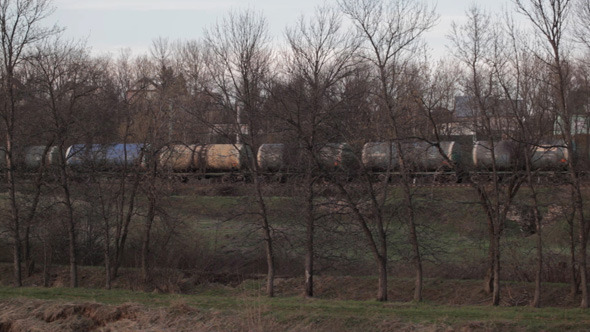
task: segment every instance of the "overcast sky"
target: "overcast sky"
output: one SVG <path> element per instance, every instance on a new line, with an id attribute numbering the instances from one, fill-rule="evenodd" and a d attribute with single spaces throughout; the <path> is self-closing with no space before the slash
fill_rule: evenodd
<path id="1" fill-rule="evenodd" d="M 203 33 L 203 29 L 213 24 L 230 10 L 247 8 L 262 11 L 268 20 L 271 34 L 276 38 L 281 38 L 285 27 L 292 24 L 303 14 L 308 15 L 313 13 L 315 7 L 323 4 L 324 0 L 204 0 L 53 0 L 57 10 L 49 19 L 66 28 L 66 37 L 86 39 L 94 54 L 110 53 L 115 55 L 120 49 L 129 48 L 137 55 L 147 52 L 154 38 L 163 37 L 173 40 L 201 39 Z M 440 16 L 439 24 L 426 37 L 435 54 L 443 52 L 451 21 L 462 22 L 466 9 L 475 2 L 471 0 L 438 0 L 431 3 L 437 3 L 437 10 Z M 478 0 L 477 4 L 491 11 L 500 12 L 502 8 L 508 5 L 510 0 Z M 328 4 L 337 0 L 327 0 Z"/>

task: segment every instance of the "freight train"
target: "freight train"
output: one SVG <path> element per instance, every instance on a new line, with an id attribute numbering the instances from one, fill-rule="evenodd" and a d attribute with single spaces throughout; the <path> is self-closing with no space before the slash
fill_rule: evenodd
<path id="1" fill-rule="evenodd" d="M 299 155 L 301 151 L 286 144 L 263 144 L 258 147 L 256 155 L 246 144 L 180 144 L 166 146 L 156 151 L 143 144 L 75 144 L 66 149 L 62 159 L 58 147 L 33 146 L 25 149 L 23 165 L 29 169 L 37 169 L 45 157 L 45 165 L 56 165 L 62 160 L 72 169 L 83 170 L 93 169 L 115 171 L 124 167 L 134 167 L 145 170 L 151 165 L 156 165 L 158 169 L 176 173 L 206 174 L 212 176 L 240 172 L 257 165 L 259 170 L 267 174 L 282 174 L 297 173 L 301 168 Z M 319 170 L 327 171 L 354 172 L 363 169 L 372 173 L 399 172 L 402 158 L 406 169 L 414 173 L 433 174 L 444 172 L 467 171 L 489 171 L 493 166 L 500 171 L 512 171 L 523 168 L 522 159 L 524 147 L 513 141 L 501 140 L 496 142 L 484 141 L 477 141 L 472 144 L 460 144 L 455 141 L 445 141 L 434 144 L 422 141 L 396 143 L 386 142 L 367 142 L 355 153 L 353 148 L 347 143 L 333 143 L 327 144 L 317 150 L 315 167 Z M 534 146 L 531 165 L 534 170 L 549 171 L 563 170 L 566 166 L 570 157 L 564 145 L 559 142 Z M 5 160 L 0 150 L 0 162 Z"/>

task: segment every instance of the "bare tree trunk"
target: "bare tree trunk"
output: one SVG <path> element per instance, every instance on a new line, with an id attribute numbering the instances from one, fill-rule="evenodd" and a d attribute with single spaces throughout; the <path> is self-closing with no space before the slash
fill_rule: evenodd
<path id="1" fill-rule="evenodd" d="M 570 175 L 572 179 L 575 211 L 577 210 L 579 229 L 580 250 L 579 259 L 580 288 L 582 295 L 580 306 L 582 308 L 589 308 L 589 296 L 587 278 L 587 254 L 588 232 L 588 223 L 585 219 L 583 210 L 584 208 L 582 194 L 580 188 L 580 181 L 571 160 L 570 162 Z"/>
<path id="2" fill-rule="evenodd" d="M 144 231 L 142 243 L 141 256 L 141 264 L 142 278 L 144 282 L 148 282 L 150 278 L 149 269 L 149 252 L 151 231 L 152 225 L 155 218 L 155 199 L 152 193 L 148 193 L 149 199 L 148 197 L 149 202 L 148 211 L 144 227 Z"/>
<path id="3" fill-rule="evenodd" d="M 139 174 L 136 174 L 129 198 L 128 209 L 126 214 L 124 214 L 123 205 L 124 207 L 124 196 L 121 200 L 121 206 L 119 225 L 118 223 L 115 238 L 115 248 L 112 276 L 113 279 L 118 277 L 119 268 L 120 268 L 125 250 L 126 240 L 128 236 L 129 228 L 135 209 L 135 200 L 141 179 Z"/>
<path id="4" fill-rule="evenodd" d="M 534 204 L 533 211 L 533 215 L 535 224 L 536 240 L 536 260 L 535 287 L 534 297 L 530 305 L 536 308 L 540 307 L 540 301 L 542 289 L 543 255 L 542 227 L 541 221 L 541 217 L 539 209 L 539 205 L 536 191 L 533 185 L 533 182 L 531 176 L 530 169 L 527 168 L 529 186 L 531 191 L 533 203 Z"/>
<path id="5" fill-rule="evenodd" d="M 69 257 L 70 265 L 70 287 L 78 287 L 77 257 L 76 231 L 72 211 L 70 206 L 69 210 L 68 223 Z"/>
<path id="6" fill-rule="evenodd" d="M 111 257 L 110 244 L 111 240 L 110 233 L 110 226 L 108 221 L 108 217 L 106 215 L 104 207 L 104 202 L 100 202 L 103 208 L 104 231 L 105 235 L 104 244 L 104 249 L 105 281 L 105 289 L 111 289 L 112 274 L 111 265 Z"/>
<path id="7" fill-rule="evenodd" d="M 418 302 L 422 301 L 423 275 L 422 261 L 420 251 L 415 219 L 414 208 L 412 200 L 412 196 L 409 179 L 406 174 L 404 177 L 404 189 L 408 219 L 410 235 L 409 235 L 413 253 L 412 261 L 414 265 L 415 273 L 414 301 Z"/>
<path id="8" fill-rule="evenodd" d="M 25 219 L 22 220 L 25 226 L 25 233 L 23 241 L 24 249 L 24 259 L 28 278 L 34 273 L 35 263 L 32 254 L 30 240 L 32 224 L 36 214 L 42 192 L 43 182 L 47 160 L 47 156 L 54 140 L 50 140 L 46 146 L 41 157 L 41 161 L 34 181 L 34 187 L 35 189 L 31 205 Z"/>
<path id="9" fill-rule="evenodd" d="M 493 270 L 493 282 L 492 301 L 492 305 L 497 306 L 500 304 L 500 234 L 495 234 L 494 239 L 494 247 Z"/>
<path id="10" fill-rule="evenodd" d="M 45 287 L 49 287 L 50 285 L 50 273 L 52 262 L 52 250 L 51 245 L 48 244 L 47 241 L 44 241 L 43 246 L 43 286 Z"/>
<path id="11" fill-rule="evenodd" d="M 21 287 L 22 285 L 21 259 L 21 247 L 18 239 L 20 238 L 20 233 L 18 229 L 19 225 L 15 222 L 13 225 L 15 228 L 13 232 L 13 237 L 15 242 L 13 246 L 13 255 L 14 277 L 14 283 L 15 287 Z"/>
<path id="12" fill-rule="evenodd" d="M 486 213 L 488 228 L 489 245 L 488 252 L 488 266 L 484 280 L 484 291 L 489 294 L 492 294 L 494 291 L 495 280 L 494 267 L 494 262 L 496 249 L 495 248 L 496 243 L 495 238 L 495 229 L 494 224 L 493 217 L 489 209 L 486 196 L 483 189 L 479 188 L 479 184 L 477 184 L 477 189 L 480 197 L 480 201 L 484 206 Z"/>
<path id="13" fill-rule="evenodd" d="M 576 241 L 574 225 L 574 220 L 573 222 L 575 211 L 572 215 L 571 220 L 568 220 L 569 228 L 570 252 L 570 294 L 573 300 L 579 291 L 579 285 L 577 269 L 576 252 Z"/>
<path id="14" fill-rule="evenodd" d="M 580 307 L 583 308 L 588 308 L 589 306 L 587 272 L 587 241 L 588 243 L 587 235 L 582 226 L 580 232 L 580 270 L 580 286 L 582 293 L 582 297 Z"/>
<path id="15" fill-rule="evenodd" d="M 24 259 L 26 272 L 26 276 L 29 277 L 33 274 L 34 270 L 34 261 L 32 257 L 30 241 L 30 233 L 31 227 L 32 226 L 28 225 L 25 228 L 25 232 L 23 241 L 24 253 Z"/>
<path id="16" fill-rule="evenodd" d="M 112 278 L 111 269 L 110 252 L 109 245 L 105 243 L 105 251 L 104 255 L 105 259 L 105 288 L 107 289 L 111 289 L 112 285 L 111 286 Z"/>
<path id="17" fill-rule="evenodd" d="M 365 218 L 354 201 L 349 193 L 341 182 L 335 181 L 335 184 L 343 196 L 344 196 L 366 238 L 370 249 L 373 254 L 378 270 L 378 284 L 377 301 L 388 301 L 388 286 L 387 281 L 388 277 L 387 262 L 387 235 L 382 217 L 383 217 L 375 198 L 371 183 L 367 182 L 372 197 L 374 213 L 377 219 L 376 223 L 377 228 L 376 235 L 372 232 L 369 226 L 369 222 Z"/>
<path id="18" fill-rule="evenodd" d="M 417 235 L 415 222 L 411 222 L 410 229 L 410 240 L 413 250 L 413 258 L 415 273 L 415 282 L 414 297 L 414 301 L 418 302 L 422 301 L 423 275 L 422 261 L 420 251 Z"/>
<path id="19" fill-rule="evenodd" d="M 272 239 L 269 227 L 268 229 L 268 220 L 264 222 L 267 226 L 264 226 L 266 250 L 267 264 L 267 285 L 266 283 L 267 296 L 274 297 L 274 279 L 275 275 L 274 256 Z"/>
<path id="20" fill-rule="evenodd" d="M 21 265 L 22 253 L 22 244 L 20 231 L 21 223 L 16 197 L 16 186 L 13 144 L 14 144 L 16 100 L 12 81 L 14 77 L 14 64 L 10 63 L 5 63 L 5 68 L 6 72 L 1 73 L 6 76 L 4 82 L 4 92 L 9 99 L 4 104 L 5 115 L 4 116 L 6 127 L 6 163 L 8 187 L 9 192 L 11 216 L 12 220 L 14 248 L 13 246 L 14 282 L 16 287 L 22 287 L 22 269 Z M 4 48 L 3 56 L 6 58 L 8 56 L 13 57 L 12 52 L 6 50 L 6 29 L 2 30 L 2 44 Z M 6 20 L 4 10 L 2 10 L 3 18 L 1 23 L 6 24 Z"/>
<path id="21" fill-rule="evenodd" d="M 20 229 L 21 228 L 19 215 L 19 211 L 16 199 L 16 186 L 13 165 L 12 136 L 9 132 L 7 135 L 6 150 L 6 157 L 7 177 L 10 200 L 10 206 L 12 223 L 13 247 L 14 286 L 18 287 L 22 287 L 22 275 L 21 258 L 22 254 L 21 249 L 22 249 Z"/>
<path id="22" fill-rule="evenodd" d="M 314 236 L 315 220 L 313 210 L 314 198 L 313 187 L 313 183 L 311 179 L 311 174 L 308 174 L 306 181 L 307 186 L 306 189 L 306 222 L 307 226 L 306 233 L 307 237 L 306 246 L 305 269 L 305 295 L 309 298 L 314 296 L 313 288 L 314 268 Z"/>
<path id="23" fill-rule="evenodd" d="M 314 281 L 313 283 L 314 275 L 314 270 L 313 266 L 314 262 L 314 251 L 313 246 L 314 248 L 313 240 L 314 226 L 312 220 L 311 224 L 307 224 L 307 247 L 305 261 L 305 297 L 314 297 Z"/>
<path id="24" fill-rule="evenodd" d="M 374 252 L 378 258 L 379 270 L 379 280 L 378 301 L 382 301 L 384 302 L 388 300 L 388 270 L 387 268 L 388 264 L 387 235 L 384 224 L 383 225 L 383 220 L 379 217 L 377 222 L 378 226 L 378 232 L 379 244 L 380 250 Z"/>
<path id="25" fill-rule="evenodd" d="M 378 271 L 379 275 L 378 280 L 378 289 L 377 300 L 383 302 L 388 301 L 388 282 L 387 261 L 387 257 L 381 256 L 380 254 L 378 261 Z"/>
<path id="26" fill-rule="evenodd" d="M 494 188 L 492 192 L 494 199 L 490 201 L 490 196 L 480 184 L 476 184 L 476 188 L 482 205 L 485 211 L 488 225 L 489 247 L 488 251 L 490 267 L 484 280 L 484 289 L 492 295 L 492 305 L 496 306 L 500 304 L 501 290 L 500 292 L 501 252 L 501 238 L 505 222 L 506 215 L 509 207 L 520 186 L 520 179 L 514 177 L 507 186 L 507 196 L 502 207 L 500 204 L 500 189 L 497 185 L 497 179 L 493 179 L 494 184 Z"/>
<path id="27" fill-rule="evenodd" d="M 71 219 L 68 222 L 68 231 L 69 249 L 70 273 L 70 287 L 78 287 L 78 281 L 77 262 L 76 237 L 75 226 L 73 222 L 73 215 L 70 215 Z"/>
<path id="28" fill-rule="evenodd" d="M 542 228 L 540 216 L 539 211 L 535 205 L 534 212 L 536 235 L 536 257 L 537 263 L 535 277 L 535 288 L 534 297 L 531 306 L 536 308 L 540 307 L 540 301 L 542 289 L 542 282 L 543 260 L 543 249 L 542 232 Z"/>
<path id="29" fill-rule="evenodd" d="M 70 287 L 76 288 L 78 285 L 77 258 L 77 246 L 75 222 L 72 199 L 71 199 L 70 188 L 66 166 L 65 154 L 63 148 L 63 141 L 60 144 L 60 162 L 61 182 L 64 198 L 63 202 L 67 210 L 66 224 L 67 229 L 69 245 L 68 255 L 70 264 Z"/>
<path id="30" fill-rule="evenodd" d="M 484 291 L 488 294 L 492 294 L 494 289 L 494 265 L 493 263 L 494 259 L 494 255 L 493 240 L 491 235 L 490 238 L 490 246 L 488 249 L 488 265 L 484 279 Z"/>
<path id="31" fill-rule="evenodd" d="M 275 266 L 275 260 L 273 248 L 272 234 L 272 230 L 268 218 L 268 213 L 267 209 L 262 192 L 261 184 L 256 173 L 254 175 L 254 183 L 257 197 L 256 197 L 259 208 L 261 213 L 262 223 L 262 227 L 264 235 L 265 246 L 267 265 L 267 284 L 266 286 L 267 296 L 274 297 L 274 288 Z"/>

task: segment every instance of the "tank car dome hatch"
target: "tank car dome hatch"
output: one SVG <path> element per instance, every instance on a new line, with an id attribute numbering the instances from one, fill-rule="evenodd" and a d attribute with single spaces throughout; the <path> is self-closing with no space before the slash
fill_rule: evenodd
<path id="1" fill-rule="evenodd" d="M 514 166 L 516 159 L 517 147 L 515 142 L 504 140 L 496 142 L 486 141 L 477 141 L 474 143 L 472 157 L 473 155 L 473 163 L 476 168 L 483 169 L 492 169 L 494 162 L 497 169 L 508 169 Z M 494 152 L 492 155 L 492 146 Z"/>
<path id="2" fill-rule="evenodd" d="M 284 144 L 262 144 L 259 148 L 257 154 L 257 162 L 260 169 L 264 171 L 278 171 L 284 168 L 284 158 L 285 148 Z"/>

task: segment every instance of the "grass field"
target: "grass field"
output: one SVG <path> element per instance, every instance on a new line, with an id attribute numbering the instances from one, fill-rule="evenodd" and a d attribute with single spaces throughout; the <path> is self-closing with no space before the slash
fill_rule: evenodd
<path id="1" fill-rule="evenodd" d="M 11 318 L 13 327 L 19 319 L 36 321 L 41 331 L 48 324 L 67 329 L 71 324 L 89 317 L 99 326 L 116 328 L 124 318 L 126 324 L 141 330 L 169 329 L 174 330 L 200 330 L 217 329 L 227 331 L 398 331 L 402 330 L 453 331 L 504 331 L 508 330 L 523 331 L 541 331 L 587 330 L 590 326 L 590 311 L 580 309 L 515 307 L 459 306 L 440 305 L 429 303 L 409 303 L 321 299 L 308 299 L 296 296 L 269 298 L 240 290 L 217 294 L 206 293 L 195 295 L 163 294 L 114 290 L 55 288 L 19 288 L 0 287 L 0 324 Z M 96 312 L 129 310 L 131 306 L 133 313 L 117 320 L 111 315 L 101 323 Z M 19 314 L 16 306 L 29 312 Z M 22 326 L 31 326 L 32 321 Z"/>
<path id="2" fill-rule="evenodd" d="M 134 266 L 140 239 L 141 219 L 132 225 L 127 264 L 113 284 L 114 290 L 100 290 L 104 285 L 104 268 L 99 264 L 80 267 L 80 289 L 63 288 L 68 282 L 67 260 L 58 255 L 51 270 L 51 288 L 11 288 L 12 276 L 8 245 L 1 247 L 5 263 L 0 264 L 0 301 L 0 331 L 172 330 L 203 331 L 401 331 L 410 330 L 445 331 L 510 330 L 535 331 L 590 330 L 590 311 L 576 309 L 580 299 L 569 296 L 567 261 L 568 240 L 566 223 L 561 218 L 547 219 L 544 225 L 545 280 L 540 309 L 528 308 L 533 292 L 534 237 L 526 234 L 516 222 L 507 222 L 502 241 L 502 303 L 500 307 L 489 307 L 490 296 L 481 290 L 487 255 L 487 240 L 485 219 L 471 188 L 418 188 L 415 193 L 420 240 L 425 261 L 424 303 L 412 303 L 413 284 L 406 225 L 393 214 L 388 223 L 389 268 L 390 272 L 389 303 L 374 302 L 377 287 L 374 262 L 363 237 L 355 223 L 335 214 L 318 221 L 316 232 L 316 299 L 302 298 L 302 263 L 305 228 L 296 196 L 274 191 L 267 198 L 277 248 L 278 276 L 275 289 L 278 297 L 270 299 L 263 296 L 265 266 L 258 223 L 246 185 L 207 188 L 215 195 L 198 194 L 193 187 L 178 188 L 163 200 L 171 219 L 155 224 L 153 242 L 154 277 L 150 283 L 142 283 Z M 563 195 L 554 189 L 543 193 L 543 214 Z M 24 281 L 27 286 L 42 285 L 41 268 L 37 265 L 35 274 Z M 399 188 L 392 188 L 391 198 L 399 200 Z M 88 252 L 100 255 L 100 247 L 87 247 Z M 330 206 L 319 204 L 319 213 L 329 212 Z M 525 204 L 525 189 L 515 202 Z M 318 203 L 328 202 L 331 196 L 318 197 Z M 219 196 L 219 191 L 232 194 Z"/>

